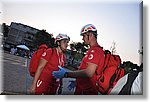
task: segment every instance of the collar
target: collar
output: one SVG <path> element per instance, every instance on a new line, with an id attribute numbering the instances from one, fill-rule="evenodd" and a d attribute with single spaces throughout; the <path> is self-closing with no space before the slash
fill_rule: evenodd
<path id="1" fill-rule="evenodd" d="M 96 47 L 100 47 L 100 46 L 97 42 L 95 45 L 91 46 L 91 48 Z"/>
<path id="2" fill-rule="evenodd" d="M 101 47 L 97 42 L 96 44 L 90 47 L 91 50 L 93 48 L 96 47 L 103 49 L 103 47 Z"/>

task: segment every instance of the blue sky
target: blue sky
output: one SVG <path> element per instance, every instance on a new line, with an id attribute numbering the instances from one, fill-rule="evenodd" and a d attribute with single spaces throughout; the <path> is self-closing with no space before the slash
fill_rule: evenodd
<path id="1" fill-rule="evenodd" d="M 116 48 L 117 52 L 121 57 L 123 61 L 125 61 L 129 60 L 134 62 L 135 63 L 140 64 L 140 60 L 139 56 L 138 51 L 140 48 L 140 26 L 141 28 L 140 19 L 140 10 L 139 5 L 141 1 L 139 0 L 132 0 L 132 2 L 127 0 L 120 0 L 125 2 L 120 2 L 119 0 L 115 0 L 114 2 L 107 0 L 106 1 L 108 2 L 100 2 L 100 0 L 94 0 L 92 3 L 91 1 L 85 2 L 84 0 L 81 2 L 76 2 L 73 0 L 73 2 L 70 2 L 66 0 L 61 0 L 67 2 L 55 2 L 51 0 L 51 2 L 42 1 L 38 0 L 40 2 L 29 2 L 28 0 L 25 2 L 18 2 L 18 0 L 3 0 L 2 5 L 3 14 L 2 18 L 2 22 L 6 22 L 9 26 L 11 22 L 13 22 L 22 23 L 36 28 L 39 29 L 46 29 L 47 32 L 52 33 L 54 34 L 54 38 L 58 33 L 63 33 L 67 34 L 71 37 L 71 41 L 73 41 L 78 42 L 78 41 L 82 42 L 82 38 L 80 35 L 80 31 L 83 26 L 90 23 L 96 26 L 96 27 L 98 31 L 98 41 L 100 45 L 104 47 L 104 49 L 110 49 L 112 42 L 116 42 Z"/>

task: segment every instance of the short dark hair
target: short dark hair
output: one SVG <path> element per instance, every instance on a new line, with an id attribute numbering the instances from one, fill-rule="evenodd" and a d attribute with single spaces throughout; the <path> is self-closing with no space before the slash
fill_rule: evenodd
<path id="1" fill-rule="evenodd" d="M 97 31 L 88 31 L 93 34 L 96 39 L 97 39 Z"/>

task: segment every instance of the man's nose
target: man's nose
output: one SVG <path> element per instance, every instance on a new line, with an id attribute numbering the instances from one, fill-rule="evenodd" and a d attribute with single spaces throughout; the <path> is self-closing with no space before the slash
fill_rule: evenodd
<path id="1" fill-rule="evenodd" d="M 83 42 L 84 40 L 84 38 L 82 37 Z"/>
<path id="2" fill-rule="evenodd" d="M 65 44 L 68 46 L 68 43 Z"/>

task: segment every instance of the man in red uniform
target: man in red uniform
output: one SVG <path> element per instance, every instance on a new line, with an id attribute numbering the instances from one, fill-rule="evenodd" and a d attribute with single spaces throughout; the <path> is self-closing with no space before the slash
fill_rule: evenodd
<path id="1" fill-rule="evenodd" d="M 56 94 L 57 90 L 58 89 L 60 84 L 60 80 L 58 80 L 52 76 L 52 72 L 54 71 L 58 71 L 59 70 L 58 66 L 64 67 L 65 60 L 65 56 L 64 53 L 66 50 L 68 46 L 68 43 L 70 39 L 67 35 L 63 34 L 59 34 L 56 38 L 55 41 L 58 45 L 58 47 L 54 48 L 50 48 L 48 49 L 43 53 L 39 63 L 38 67 L 36 71 L 35 76 L 32 83 L 31 90 L 30 90 L 32 94 Z"/>
<path id="2" fill-rule="evenodd" d="M 84 43 L 90 45 L 90 49 L 88 50 L 86 54 L 82 60 L 81 64 L 79 68 L 79 70 L 75 71 L 67 72 L 62 68 L 60 68 L 60 71 L 55 71 L 53 72 L 53 76 L 56 78 L 68 77 L 77 78 L 76 81 L 76 89 L 75 94 L 80 95 L 78 94 L 91 95 L 97 95 L 98 93 L 98 91 L 96 87 L 96 72 L 101 73 L 103 69 L 104 59 L 104 52 L 100 46 L 97 42 L 97 30 L 94 25 L 90 24 L 86 25 L 81 29 L 81 36 L 83 36 L 83 39 Z"/>

